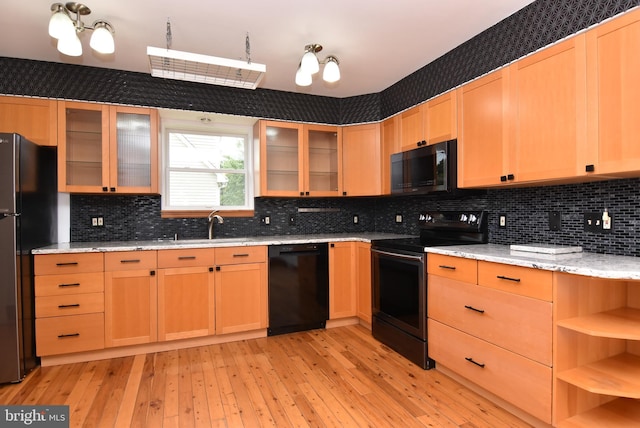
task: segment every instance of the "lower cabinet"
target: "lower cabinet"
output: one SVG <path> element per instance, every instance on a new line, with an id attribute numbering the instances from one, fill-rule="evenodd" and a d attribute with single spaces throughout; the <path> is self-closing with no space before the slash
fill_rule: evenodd
<path id="1" fill-rule="evenodd" d="M 356 316 L 366 323 L 371 324 L 371 266 L 370 243 L 353 241 L 354 242 L 342 242 L 330 243 L 329 248 L 329 316 L 331 320 Z"/>
<path id="2" fill-rule="evenodd" d="M 545 423 L 551 423 L 552 396 L 552 321 L 553 317 L 552 296 L 552 272 L 434 254 L 428 254 L 428 306 L 429 356 L 440 364 Z"/>
<path id="3" fill-rule="evenodd" d="M 225 334 L 267 328 L 268 324 L 268 297 L 267 246 L 256 246 L 254 247 L 240 247 L 216 248 L 215 286 L 216 334 Z"/>
<path id="4" fill-rule="evenodd" d="M 132 345 L 149 343 L 157 341 L 157 298 L 156 251 L 134 251 L 130 252 L 111 252 L 105 253 L 105 347 L 111 347 Z"/>
<path id="5" fill-rule="evenodd" d="M 372 297 L 371 274 L 371 244 L 367 242 L 355 242 L 356 258 L 355 256 L 357 271 L 357 315 L 359 319 L 370 325 L 372 320 Z"/>

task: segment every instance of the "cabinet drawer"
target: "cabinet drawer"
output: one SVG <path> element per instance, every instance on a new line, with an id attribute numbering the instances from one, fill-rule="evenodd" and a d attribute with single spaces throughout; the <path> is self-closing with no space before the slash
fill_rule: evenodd
<path id="1" fill-rule="evenodd" d="M 435 276 L 429 277 L 428 297 L 428 316 L 445 324 L 532 359 L 548 366 L 552 366 L 552 304 L 548 302 Z"/>
<path id="2" fill-rule="evenodd" d="M 161 250 L 157 252 L 158 268 L 194 267 L 201 266 L 214 266 L 214 249 L 212 248 L 198 249 L 187 249 L 165 250 Z"/>
<path id="3" fill-rule="evenodd" d="M 36 297 L 35 301 L 36 313 L 37 318 L 64 316 L 71 315 L 76 315 L 100 312 L 104 312 L 104 293 L 87 293 L 83 294 L 56 296 L 46 296 Z"/>
<path id="4" fill-rule="evenodd" d="M 477 282 L 477 261 L 472 259 L 467 259 L 459 257 L 436 254 L 427 254 L 427 265 L 428 273 L 465 282 L 476 284 Z"/>
<path id="5" fill-rule="evenodd" d="M 552 301 L 552 272 L 548 271 L 530 268 L 480 261 L 478 264 L 478 284 L 484 286 L 547 301 Z"/>
<path id="6" fill-rule="evenodd" d="M 547 423 L 551 423 L 552 369 L 548 367 L 489 343 L 430 319 L 428 321 L 429 335 L 428 344 L 430 357 L 440 364 L 539 419 Z"/>
<path id="7" fill-rule="evenodd" d="M 267 246 L 239 246 L 235 247 L 215 248 L 215 259 L 216 265 L 238 264 L 245 263 L 253 263 L 266 262 L 267 256 Z"/>
<path id="8" fill-rule="evenodd" d="M 157 251 L 130 251 L 128 252 L 113 252 L 105 253 L 105 271 L 121 271 L 147 269 L 155 269 L 157 264 Z"/>
<path id="9" fill-rule="evenodd" d="M 80 352 L 104 348 L 104 316 L 102 312 L 93 314 L 77 315 L 36 319 L 36 350 L 38 356 L 44 356 L 68 353 Z"/>
<path id="10" fill-rule="evenodd" d="M 97 272 L 103 271 L 104 265 L 102 253 L 68 253 L 63 254 L 35 255 L 34 268 L 35 275 L 60 274 L 74 273 Z"/>
<path id="11" fill-rule="evenodd" d="M 104 272 L 94 272 L 89 273 L 35 276 L 35 296 L 43 296 L 66 295 L 84 293 L 95 293 L 104 291 Z"/>

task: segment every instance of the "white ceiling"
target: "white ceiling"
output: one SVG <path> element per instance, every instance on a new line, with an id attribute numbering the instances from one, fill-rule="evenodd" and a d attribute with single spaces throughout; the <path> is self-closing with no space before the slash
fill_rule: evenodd
<path id="1" fill-rule="evenodd" d="M 335 97 L 339 98 L 379 92 L 532 2 L 528 0 L 392 0 L 210 0 L 85 0 L 93 12 L 82 19 L 88 26 L 98 19 L 108 20 L 115 28 L 116 53 L 111 55 L 98 55 L 89 48 L 90 30 L 81 35 L 84 51 L 83 57 L 73 58 L 57 53 L 55 40 L 48 35 L 51 0 L 30 0 L 14 2 L 0 14 L 0 56 L 50 61 L 149 73 L 146 46 L 166 47 L 166 21 L 170 18 L 172 31 L 172 49 L 245 61 L 245 36 L 249 33 L 251 44 L 251 61 L 266 65 L 267 71 L 259 87 L 270 89 Z M 297 87 L 294 82 L 295 72 L 306 44 L 319 43 L 325 48 L 318 55 L 320 59 L 332 54 L 339 59 L 343 79 L 329 87 L 317 74 L 311 87 Z"/>

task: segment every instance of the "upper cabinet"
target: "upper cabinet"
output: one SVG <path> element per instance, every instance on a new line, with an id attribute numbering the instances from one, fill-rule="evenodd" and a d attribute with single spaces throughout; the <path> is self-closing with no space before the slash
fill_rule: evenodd
<path id="1" fill-rule="evenodd" d="M 381 167 L 380 124 L 366 124 L 343 127 L 343 196 L 369 196 L 381 194 Z"/>
<path id="2" fill-rule="evenodd" d="M 39 99 L 15 97 L 6 97 L 2 96 L 0 99 L 0 132 L 19 133 L 31 141 L 39 145 L 48 146 L 53 146 L 57 145 L 57 108 L 55 100 Z"/>
<path id="3" fill-rule="evenodd" d="M 400 115 L 395 115 L 382 122 L 381 127 L 381 149 L 382 163 L 381 170 L 382 192 L 383 195 L 387 195 L 391 194 L 391 162 L 390 158 L 391 154 L 401 152 L 399 132 L 400 134 Z"/>
<path id="4" fill-rule="evenodd" d="M 271 121 L 260 121 L 255 125 L 254 134 L 260 143 L 255 145 L 259 150 L 259 162 L 255 163 L 258 169 L 256 176 L 257 181 L 256 190 L 259 196 L 279 196 L 283 197 L 302 196 L 337 196 L 341 194 L 342 172 L 342 144 L 341 129 L 335 126 L 313 125 Z"/>
<path id="5" fill-rule="evenodd" d="M 432 144 L 453 139 L 457 137 L 457 132 L 456 91 L 453 90 L 434 98 L 418 106 L 411 108 L 400 115 L 400 132 L 401 150 L 404 151 L 416 148 L 423 145 Z"/>
<path id="6" fill-rule="evenodd" d="M 58 106 L 58 157 L 59 191 L 74 193 L 158 193 L 158 130 L 157 111 L 152 109 L 59 101 Z"/>
<path id="7" fill-rule="evenodd" d="M 640 169 L 640 145 L 637 140 L 640 133 L 640 121 L 637 116 L 640 109 L 640 57 L 640 10 L 636 10 L 616 19 L 596 27 L 586 33 L 587 41 L 588 96 L 589 156 L 582 168 L 592 170 L 595 174 L 628 175 L 637 176 Z"/>

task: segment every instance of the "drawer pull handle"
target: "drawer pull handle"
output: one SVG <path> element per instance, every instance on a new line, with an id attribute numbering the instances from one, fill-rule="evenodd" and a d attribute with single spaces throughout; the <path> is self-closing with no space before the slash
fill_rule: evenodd
<path id="1" fill-rule="evenodd" d="M 473 358 L 467 357 L 465 357 L 465 361 L 466 360 L 482 368 L 486 367 L 485 366 L 485 364 L 481 363 L 479 363 L 473 360 Z"/>
<path id="2" fill-rule="evenodd" d="M 465 305 L 465 308 L 479 313 L 484 313 L 485 311 L 481 309 L 474 308 L 474 307 L 469 305 Z"/>
<path id="3" fill-rule="evenodd" d="M 73 266 L 78 265 L 78 262 L 62 262 L 60 263 L 56 263 L 56 266 L 62 267 L 63 266 Z"/>
<path id="4" fill-rule="evenodd" d="M 242 253 L 238 254 L 233 254 L 233 257 L 247 257 L 250 255 L 247 253 Z"/>
<path id="5" fill-rule="evenodd" d="M 59 288 L 72 287 L 79 287 L 80 285 L 80 283 L 67 283 L 63 284 L 59 284 L 58 286 Z"/>
<path id="6" fill-rule="evenodd" d="M 80 304 L 69 304 L 65 305 L 58 305 L 58 308 L 62 309 L 67 308 L 75 308 L 80 307 Z"/>
<path id="7" fill-rule="evenodd" d="M 500 279 L 515 282 L 520 282 L 520 279 L 518 278 L 513 278 L 500 275 L 498 275 L 497 278 Z"/>
<path id="8" fill-rule="evenodd" d="M 139 259 L 126 259 L 119 261 L 124 264 L 127 263 L 140 263 L 141 260 Z"/>
<path id="9" fill-rule="evenodd" d="M 196 258 L 196 256 L 179 256 L 178 259 L 181 260 L 195 260 Z"/>
<path id="10" fill-rule="evenodd" d="M 451 270 L 456 270 L 456 267 L 454 266 L 443 265 L 439 265 L 439 268 Z"/>
<path id="11" fill-rule="evenodd" d="M 76 337 L 80 336 L 80 333 L 74 333 L 70 334 L 64 334 L 58 335 L 58 338 L 65 338 Z"/>

